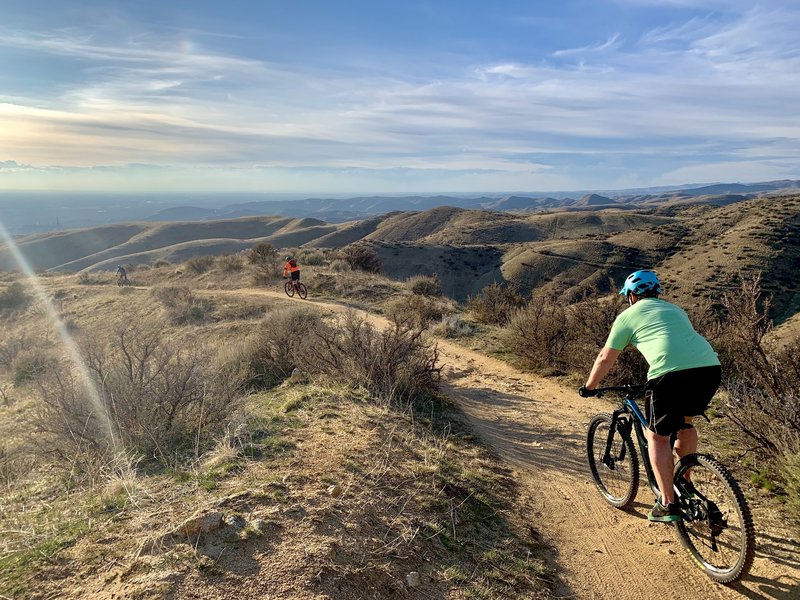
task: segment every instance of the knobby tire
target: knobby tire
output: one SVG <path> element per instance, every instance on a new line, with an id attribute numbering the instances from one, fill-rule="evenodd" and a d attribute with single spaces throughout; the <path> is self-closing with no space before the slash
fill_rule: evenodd
<path id="1" fill-rule="evenodd" d="M 674 482 L 681 495 L 678 502 L 683 513 L 691 517 L 675 523 L 679 539 L 697 565 L 711 578 L 720 583 L 733 583 L 748 573 L 752 565 L 755 551 L 755 535 L 751 512 L 738 484 L 728 470 L 716 458 L 701 454 L 691 454 L 684 457 L 675 465 Z M 683 477 L 690 472 L 691 484 Z"/>
<path id="2" fill-rule="evenodd" d="M 621 509 L 629 506 L 634 500 L 638 490 L 640 473 L 638 456 L 635 450 L 633 442 L 629 433 L 623 433 L 618 427 L 614 434 L 611 451 L 612 464 L 602 464 L 612 419 L 610 414 L 598 414 L 590 421 L 587 437 L 587 448 L 589 467 L 596 486 L 606 501 L 613 506 Z M 616 461 L 624 445 L 624 455 L 622 461 Z"/>

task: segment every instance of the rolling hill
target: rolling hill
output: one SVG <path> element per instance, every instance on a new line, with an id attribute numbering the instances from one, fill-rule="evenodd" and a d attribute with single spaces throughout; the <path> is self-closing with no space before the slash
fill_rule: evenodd
<path id="1" fill-rule="evenodd" d="M 425 210 L 396 212 L 366 219 L 334 224 L 317 219 L 262 216 L 210 221 L 128 223 L 17 238 L 17 244 L 32 268 L 59 271 L 103 270 L 120 263 L 142 264 L 162 260 L 177 262 L 197 255 L 233 253 L 265 241 L 279 248 L 338 248 L 357 242 L 371 245 L 381 258 L 386 275 L 400 279 L 419 274 L 438 274 L 446 294 L 463 301 L 493 281 L 515 283 L 525 294 L 535 290 L 574 297 L 590 286 L 609 291 L 633 268 L 654 267 L 666 282 L 669 295 L 687 302 L 709 290 L 715 295 L 732 286 L 739 274 L 762 273 L 764 288 L 775 297 L 774 310 L 779 323 L 800 312 L 800 298 L 795 273 L 800 261 L 800 195 L 780 195 L 735 201 L 664 203 L 655 207 L 586 206 L 583 210 L 518 213 L 441 206 Z M 0 245 L 0 269 L 9 270 L 16 266 L 8 249 Z M 587 204 L 606 202 L 607 198 L 585 198 Z"/>

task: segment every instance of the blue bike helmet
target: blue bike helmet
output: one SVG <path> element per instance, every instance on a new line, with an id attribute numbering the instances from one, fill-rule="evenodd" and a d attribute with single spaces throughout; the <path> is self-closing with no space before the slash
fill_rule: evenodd
<path id="1" fill-rule="evenodd" d="M 653 292 L 657 295 L 662 292 L 660 281 L 654 272 L 647 270 L 641 270 L 631 273 L 626 279 L 624 285 L 618 294 L 626 296 L 630 293 L 641 296 L 649 292 Z"/>

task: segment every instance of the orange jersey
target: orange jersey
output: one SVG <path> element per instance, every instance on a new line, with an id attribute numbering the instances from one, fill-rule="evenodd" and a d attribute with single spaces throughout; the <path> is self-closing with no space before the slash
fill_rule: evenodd
<path id="1" fill-rule="evenodd" d="M 284 268 L 284 272 L 283 276 L 286 277 L 290 273 L 296 272 L 300 270 L 295 260 L 292 260 L 285 263 Z"/>

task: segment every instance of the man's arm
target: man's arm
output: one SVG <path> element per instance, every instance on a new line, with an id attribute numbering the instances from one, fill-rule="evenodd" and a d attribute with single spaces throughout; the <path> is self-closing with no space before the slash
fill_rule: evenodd
<path id="1" fill-rule="evenodd" d="M 622 351 L 607 346 L 602 348 L 597 357 L 592 368 L 590 375 L 585 385 L 586 389 L 591 390 L 596 388 L 602 380 L 608 373 L 618 358 Z"/>

